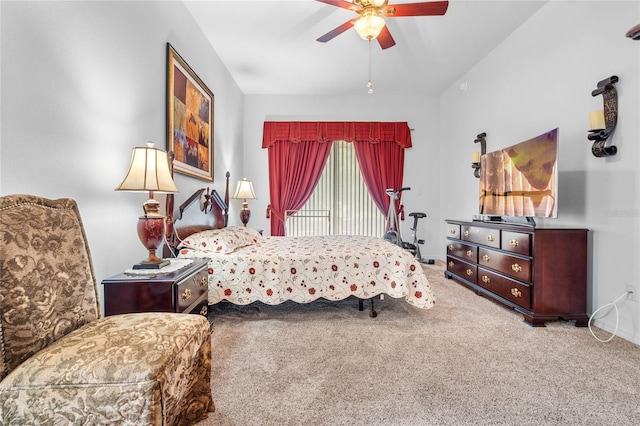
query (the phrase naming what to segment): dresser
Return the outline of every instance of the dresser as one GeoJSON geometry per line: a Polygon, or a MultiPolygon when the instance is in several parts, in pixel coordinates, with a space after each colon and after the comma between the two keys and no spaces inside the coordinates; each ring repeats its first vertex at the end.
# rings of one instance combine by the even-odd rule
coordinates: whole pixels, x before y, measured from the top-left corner
{"type": "Polygon", "coordinates": [[[128,313],[143,312],[162,312],[191,313],[207,315],[208,307],[208,261],[204,259],[196,259],[188,265],[174,272],[140,275],[123,273],[113,276],[102,281],[104,292],[104,306],[105,316],[128,313]]]}
{"type": "Polygon", "coordinates": [[[575,321],[576,326],[587,326],[586,299],[588,229],[536,227],[503,223],[447,220],[446,276],[470,288],[474,291],[522,314],[526,322],[533,326],[544,326],[547,321],[562,319],[575,321]]]}

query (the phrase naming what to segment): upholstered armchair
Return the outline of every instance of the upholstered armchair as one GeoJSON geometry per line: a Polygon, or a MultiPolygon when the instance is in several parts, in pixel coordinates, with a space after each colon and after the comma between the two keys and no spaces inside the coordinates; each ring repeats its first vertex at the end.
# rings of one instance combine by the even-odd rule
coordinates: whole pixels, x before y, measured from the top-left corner
{"type": "Polygon", "coordinates": [[[208,321],[201,315],[162,313],[144,313],[120,315],[101,318],[93,267],[85,234],[76,203],[70,199],[49,200],[27,195],[0,196],[0,424],[24,425],[29,424],[111,424],[160,425],[191,424],[205,418],[214,408],[210,388],[211,339],[208,321]]]}

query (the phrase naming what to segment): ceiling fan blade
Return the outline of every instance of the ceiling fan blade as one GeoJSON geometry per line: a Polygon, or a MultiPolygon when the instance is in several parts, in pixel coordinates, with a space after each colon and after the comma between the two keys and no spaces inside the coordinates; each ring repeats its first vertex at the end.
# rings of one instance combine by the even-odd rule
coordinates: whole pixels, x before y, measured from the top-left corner
{"type": "Polygon", "coordinates": [[[356,12],[360,12],[363,8],[359,5],[355,4],[350,1],[342,0],[316,0],[316,1],[334,6],[350,10],[356,12]]]}
{"type": "Polygon", "coordinates": [[[317,41],[322,42],[326,42],[330,40],[348,30],[353,27],[355,22],[359,18],[355,18],[346,22],[330,31],[317,39],[317,41]]]}
{"type": "Polygon", "coordinates": [[[385,25],[382,29],[380,33],[377,38],[379,44],[382,49],[386,49],[391,47],[395,45],[396,44],[388,29],[389,28],[385,25]]]}
{"type": "Polygon", "coordinates": [[[432,16],[443,15],[447,12],[449,1],[433,1],[435,2],[412,3],[389,5],[383,8],[382,11],[383,15],[387,17],[425,16],[432,16]]]}

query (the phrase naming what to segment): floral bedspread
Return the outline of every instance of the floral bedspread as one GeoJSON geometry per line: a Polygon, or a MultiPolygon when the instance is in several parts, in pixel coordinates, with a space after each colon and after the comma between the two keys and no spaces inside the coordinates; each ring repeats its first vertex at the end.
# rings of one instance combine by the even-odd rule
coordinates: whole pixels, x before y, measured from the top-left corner
{"type": "Polygon", "coordinates": [[[243,305],[258,301],[274,306],[288,300],[305,303],[321,298],[332,300],[340,300],[351,296],[366,299],[383,293],[395,298],[403,297],[411,304],[417,307],[427,309],[435,304],[434,294],[421,266],[409,252],[381,238],[357,236],[320,236],[316,237],[264,237],[256,243],[236,249],[228,254],[196,251],[192,249],[181,249],[179,256],[186,258],[203,257],[210,258],[208,303],[213,304],[225,299],[235,304],[243,305]]]}

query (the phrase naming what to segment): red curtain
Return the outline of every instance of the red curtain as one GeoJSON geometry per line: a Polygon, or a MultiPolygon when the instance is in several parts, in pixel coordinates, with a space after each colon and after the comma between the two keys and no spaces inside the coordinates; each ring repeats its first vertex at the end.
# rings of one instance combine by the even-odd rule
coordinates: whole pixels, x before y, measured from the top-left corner
{"type": "MultiPolygon", "coordinates": [[[[386,216],[388,214],[390,197],[386,193],[386,189],[390,188],[397,189],[402,188],[404,165],[404,149],[395,143],[385,142],[374,144],[367,142],[359,141],[355,141],[354,144],[356,155],[365,183],[371,196],[379,210],[386,216]]],[[[396,211],[401,212],[400,199],[396,203],[396,211]]]]}
{"type": "Polygon", "coordinates": [[[403,148],[412,148],[411,135],[407,122],[264,122],[262,148],[268,148],[277,141],[287,141],[293,143],[304,141],[329,142],[343,140],[350,142],[357,141],[365,141],[373,143],[382,142],[394,142],[403,148]]]}
{"type": "MultiPolygon", "coordinates": [[[[365,182],[374,201],[383,214],[388,214],[389,197],[385,192],[387,188],[400,188],[403,180],[404,160],[404,149],[412,147],[410,130],[406,122],[264,122],[262,148],[268,148],[271,204],[269,208],[271,213],[271,235],[284,235],[284,218],[286,210],[299,210],[310,196],[318,181],[326,163],[333,140],[343,140],[353,142],[357,157],[365,182]]],[[[399,201],[395,207],[400,211],[399,201]]]]}
{"type": "Polygon", "coordinates": [[[318,143],[314,141],[303,141],[293,144],[286,141],[277,141],[268,149],[270,193],[271,236],[284,236],[285,213],[289,210],[297,211],[301,208],[311,195],[323,171],[333,142],[318,143]]]}

